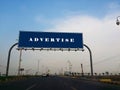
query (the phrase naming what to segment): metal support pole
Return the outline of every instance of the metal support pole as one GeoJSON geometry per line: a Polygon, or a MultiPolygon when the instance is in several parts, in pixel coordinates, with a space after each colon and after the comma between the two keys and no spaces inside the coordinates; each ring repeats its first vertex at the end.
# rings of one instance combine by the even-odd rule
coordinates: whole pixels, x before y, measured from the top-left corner
{"type": "Polygon", "coordinates": [[[82,44],[88,49],[90,56],[90,62],[91,72],[91,76],[93,76],[93,70],[92,57],[92,53],[89,47],[85,44],[82,44]]]}
{"type": "Polygon", "coordinates": [[[6,78],[8,76],[9,68],[10,59],[11,51],[12,50],[14,46],[18,45],[18,43],[16,43],[10,47],[8,54],[7,66],[6,71],[6,78]]]}

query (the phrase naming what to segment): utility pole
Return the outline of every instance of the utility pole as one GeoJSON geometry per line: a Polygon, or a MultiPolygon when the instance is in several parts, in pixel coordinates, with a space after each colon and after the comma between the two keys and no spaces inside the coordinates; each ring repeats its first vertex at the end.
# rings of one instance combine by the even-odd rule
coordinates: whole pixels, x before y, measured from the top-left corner
{"type": "Polygon", "coordinates": [[[37,71],[36,75],[37,74],[38,76],[39,72],[39,61],[38,59],[37,71]]]}
{"type": "Polygon", "coordinates": [[[70,61],[68,59],[69,68],[69,72],[73,71],[72,70],[72,65],[70,61]]]}
{"type": "Polygon", "coordinates": [[[20,49],[20,53],[19,60],[18,72],[18,77],[20,74],[21,68],[21,64],[22,58],[21,60],[22,53],[22,49],[20,49]]]}
{"type": "Polygon", "coordinates": [[[82,73],[81,73],[83,77],[84,75],[83,68],[83,64],[81,64],[81,69],[82,73]]]}

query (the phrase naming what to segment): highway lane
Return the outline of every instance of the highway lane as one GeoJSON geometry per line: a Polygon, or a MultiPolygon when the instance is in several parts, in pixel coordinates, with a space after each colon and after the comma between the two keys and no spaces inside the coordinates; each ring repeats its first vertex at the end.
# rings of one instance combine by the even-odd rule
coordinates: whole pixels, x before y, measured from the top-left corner
{"type": "Polygon", "coordinates": [[[23,80],[11,82],[6,83],[2,84],[0,84],[0,90],[120,90],[120,86],[111,85],[103,83],[96,82],[92,81],[84,80],[74,78],[64,77],[37,77],[35,78],[31,78],[23,80]]]}

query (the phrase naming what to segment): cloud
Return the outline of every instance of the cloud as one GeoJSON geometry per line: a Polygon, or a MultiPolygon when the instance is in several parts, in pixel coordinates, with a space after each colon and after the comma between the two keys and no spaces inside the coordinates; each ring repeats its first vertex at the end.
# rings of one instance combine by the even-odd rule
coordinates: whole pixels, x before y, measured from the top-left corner
{"type": "Polygon", "coordinates": [[[43,17],[44,16],[39,15],[35,17],[35,21],[38,23],[47,23],[49,21],[43,17]]]}
{"type": "Polygon", "coordinates": [[[111,14],[119,12],[120,4],[119,2],[115,1],[113,2],[111,2],[106,5],[106,7],[107,13],[111,14]]]}
{"type": "Polygon", "coordinates": [[[111,2],[108,4],[108,8],[111,9],[119,9],[120,7],[120,3],[116,2],[111,2]]]}
{"type": "Polygon", "coordinates": [[[87,38],[94,40],[98,39],[99,40],[103,39],[104,40],[109,40],[106,38],[110,38],[110,35],[118,34],[116,33],[119,32],[114,30],[118,28],[117,27],[115,23],[115,19],[117,19],[112,17],[114,16],[105,16],[104,18],[100,18],[89,16],[83,15],[85,16],[77,15],[75,16],[73,16],[65,18],[59,20],[54,22],[54,28],[52,29],[46,30],[48,31],[63,32],[82,32],[84,34],[84,38],[88,39],[87,38]]]}

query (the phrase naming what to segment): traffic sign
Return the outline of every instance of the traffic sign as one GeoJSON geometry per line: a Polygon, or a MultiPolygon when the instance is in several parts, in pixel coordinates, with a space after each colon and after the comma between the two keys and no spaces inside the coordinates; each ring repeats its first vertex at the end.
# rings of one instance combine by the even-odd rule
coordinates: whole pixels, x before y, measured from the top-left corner
{"type": "Polygon", "coordinates": [[[24,31],[20,31],[19,36],[19,40],[18,47],[21,48],[83,48],[83,37],[82,33],[71,33],[55,32],[40,32],[24,31]]]}

